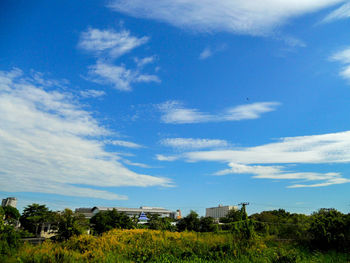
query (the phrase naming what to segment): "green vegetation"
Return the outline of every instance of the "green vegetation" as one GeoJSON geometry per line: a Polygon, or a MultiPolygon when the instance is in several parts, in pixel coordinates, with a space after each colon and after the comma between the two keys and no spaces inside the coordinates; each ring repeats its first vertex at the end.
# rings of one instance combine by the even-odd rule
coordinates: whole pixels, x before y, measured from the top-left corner
{"type": "Polygon", "coordinates": [[[177,221],[177,226],[173,225],[171,219],[161,217],[157,215],[147,215],[149,222],[143,225],[137,224],[137,218],[132,219],[125,215],[114,210],[98,213],[88,222],[82,215],[74,213],[68,209],[58,213],[50,211],[43,205],[34,204],[25,208],[20,220],[26,224],[21,229],[16,226],[20,214],[11,208],[0,209],[0,262],[182,262],[269,262],[273,263],[282,262],[288,263],[299,262],[350,262],[350,216],[333,209],[321,209],[309,216],[300,214],[292,214],[282,209],[271,211],[266,211],[247,217],[244,206],[238,211],[232,211],[224,218],[220,219],[220,224],[215,223],[212,218],[200,217],[193,211],[185,217],[177,221]],[[21,242],[20,238],[24,236],[36,235],[41,222],[45,223],[50,222],[56,223],[57,227],[56,235],[52,240],[48,240],[39,245],[33,245],[21,242]],[[94,235],[85,234],[89,228],[94,235]]]}

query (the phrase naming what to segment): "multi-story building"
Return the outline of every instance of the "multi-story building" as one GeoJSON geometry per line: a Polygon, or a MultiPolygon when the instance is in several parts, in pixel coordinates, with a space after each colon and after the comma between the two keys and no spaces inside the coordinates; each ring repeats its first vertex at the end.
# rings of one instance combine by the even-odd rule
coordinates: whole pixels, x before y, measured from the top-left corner
{"type": "Polygon", "coordinates": [[[83,214],[87,218],[91,218],[96,214],[100,212],[107,211],[115,209],[117,211],[121,213],[124,213],[130,217],[139,217],[142,212],[145,214],[157,214],[161,217],[169,217],[175,219],[181,218],[181,212],[180,210],[174,211],[169,210],[159,207],[153,207],[141,206],[140,208],[136,208],[114,207],[104,207],[82,208],[78,208],[74,211],[83,214]]]}
{"type": "Polygon", "coordinates": [[[157,214],[161,217],[169,217],[175,219],[176,219],[177,213],[160,207],[152,207],[142,206],[139,208],[134,208],[114,207],[94,207],[92,210],[92,214],[96,214],[101,211],[106,211],[115,209],[115,210],[119,212],[124,213],[130,217],[134,217],[134,216],[138,217],[143,211],[143,213],[152,215],[153,214],[157,214]]]}
{"type": "Polygon", "coordinates": [[[9,198],[2,199],[2,207],[8,206],[12,206],[12,207],[16,208],[17,203],[17,199],[14,197],[7,197],[9,198]]]}
{"type": "Polygon", "coordinates": [[[230,210],[238,210],[238,207],[236,206],[224,206],[220,204],[218,207],[216,207],[206,208],[206,217],[211,217],[215,219],[218,219],[226,216],[230,210]]]}

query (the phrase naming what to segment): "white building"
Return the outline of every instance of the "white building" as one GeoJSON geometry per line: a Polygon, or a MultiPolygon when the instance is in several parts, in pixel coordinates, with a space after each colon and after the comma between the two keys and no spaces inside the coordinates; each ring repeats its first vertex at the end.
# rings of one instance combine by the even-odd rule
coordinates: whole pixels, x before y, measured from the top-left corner
{"type": "Polygon", "coordinates": [[[8,206],[12,206],[12,207],[16,208],[17,203],[17,199],[14,197],[7,197],[9,198],[2,199],[2,207],[8,206]]]}
{"type": "Polygon", "coordinates": [[[87,218],[90,218],[100,212],[113,210],[114,208],[117,212],[124,213],[130,217],[135,217],[133,216],[139,217],[139,216],[143,211],[143,213],[152,215],[153,214],[157,214],[161,217],[169,217],[175,219],[179,217],[179,212],[177,212],[169,210],[159,207],[152,207],[142,206],[140,208],[136,208],[114,207],[104,207],[82,208],[78,208],[74,211],[84,214],[87,218]]]}
{"type": "Polygon", "coordinates": [[[238,207],[236,206],[224,206],[220,204],[218,207],[216,207],[206,208],[206,217],[211,217],[215,219],[218,219],[226,216],[230,210],[238,210],[238,207]]]}

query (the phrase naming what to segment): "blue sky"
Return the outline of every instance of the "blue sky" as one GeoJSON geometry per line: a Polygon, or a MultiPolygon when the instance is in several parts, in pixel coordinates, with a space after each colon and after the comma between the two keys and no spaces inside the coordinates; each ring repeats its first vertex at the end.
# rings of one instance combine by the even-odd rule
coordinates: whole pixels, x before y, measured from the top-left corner
{"type": "Polygon", "coordinates": [[[137,207],[143,205],[179,209],[185,214],[192,209],[203,215],[206,207],[222,204],[234,205],[244,201],[250,202],[248,213],[280,208],[293,212],[310,213],[322,207],[332,207],[349,213],[349,205],[350,119],[349,111],[350,91],[350,38],[348,34],[350,2],[340,0],[278,0],[252,1],[225,0],[219,1],[168,0],[50,1],[17,1],[3,0],[0,5],[0,190],[2,197],[17,196],[19,209],[34,202],[47,204],[52,209],[97,206],[114,206],[137,207]]]}

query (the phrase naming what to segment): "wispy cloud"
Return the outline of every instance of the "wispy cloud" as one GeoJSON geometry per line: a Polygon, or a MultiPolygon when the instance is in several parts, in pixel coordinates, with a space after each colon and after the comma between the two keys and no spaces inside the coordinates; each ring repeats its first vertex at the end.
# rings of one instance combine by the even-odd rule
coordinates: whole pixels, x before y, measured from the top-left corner
{"type": "Polygon", "coordinates": [[[204,49],[200,54],[199,59],[203,60],[208,58],[212,56],[213,54],[212,50],[208,47],[204,49]]]}
{"type": "Polygon", "coordinates": [[[150,64],[154,62],[155,61],[155,57],[153,56],[149,56],[151,57],[145,57],[141,59],[139,58],[134,58],[134,60],[138,67],[140,68],[148,64],[150,64]]]}
{"type": "Polygon", "coordinates": [[[160,79],[156,75],[144,74],[136,70],[128,69],[123,65],[114,65],[109,63],[105,63],[98,60],[96,64],[89,67],[89,78],[90,80],[100,84],[111,85],[116,89],[122,91],[132,91],[132,83],[145,83],[154,82],[159,83],[160,79]]]}
{"type": "Polygon", "coordinates": [[[161,120],[166,123],[180,124],[193,123],[213,122],[232,121],[237,121],[249,119],[255,119],[259,118],[262,114],[273,111],[281,104],[277,102],[261,102],[243,105],[241,105],[227,109],[222,112],[215,114],[201,112],[197,109],[185,108],[181,102],[175,101],[168,101],[157,106],[162,113],[161,120]]]}
{"type": "Polygon", "coordinates": [[[332,22],[338,20],[345,19],[350,17],[350,3],[346,3],[344,4],[338,8],[334,10],[325,17],[322,21],[322,22],[326,23],[328,22],[332,22]]]}
{"type": "Polygon", "coordinates": [[[117,146],[125,147],[130,148],[142,148],[143,146],[139,144],[134,143],[134,142],[119,140],[109,140],[111,141],[107,141],[106,143],[111,144],[117,146]]]}
{"type": "Polygon", "coordinates": [[[285,172],[283,166],[258,166],[255,164],[317,164],[346,163],[350,163],[350,131],[334,133],[329,134],[282,138],[279,142],[272,143],[254,147],[237,148],[232,150],[223,150],[197,151],[184,153],[181,157],[193,162],[202,161],[206,161],[227,162],[231,168],[216,173],[216,175],[223,175],[229,173],[246,173],[255,174],[255,178],[276,179],[282,179],[312,181],[321,181],[320,183],[312,184],[294,184],[289,187],[309,187],[324,186],[350,182],[350,180],[342,177],[340,173],[325,173],[303,172],[299,173],[293,172],[285,172]]]}
{"type": "MultiPolygon", "coordinates": [[[[122,30],[119,32],[109,29],[102,30],[94,28],[90,28],[81,34],[78,47],[82,49],[93,53],[97,58],[96,64],[92,65],[88,67],[88,75],[86,79],[102,85],[109,85],[120,91],[131,91],[133,83],[144,83],[155,82],[159,83],[160,79],[155,75],[142,73],[142,67],[154,61],[154,57],[146,57],[142,59],[135,58],[135,61],[137,65],[137,69],[128,69],[124,64],[116,65],[114,60],[149,41],[149,37],[140,37],[140,38],[132,36],[128,30],[122,30]],[[104,59],[107,57],[109,58],[108,60],[104,59]]],[[[85,92],[85,95],[97,95],[97,93],[89,93],[85,92]]]]}
{"type": "Polygon", "coordinates": [[[224,51],[227,47],[226,43],[221,45],[214,48],[207,47],[200,53],[199,58],[200,60],[204,60],[212,56],[216,53],[224,51]]]}
{"type": "Polygon", "coordinates": [[[339,75],[345,79],[350,80],[350,47],[348,47],[344,49],[335,53],[329,58],[333,61],[336,61],[341,63],[344,65],[342,70],[340,71],[339,75]]]}
{"type": "Polygon", "coordinates": [[[224,147],[228,146],[228,143],[224,140],[212,139],[208,139],[180,138],[167,138],[162,140],[161,139],[161,144],[165,146],[171,147],[177,149],[183,150],[187,150],[191,149],[191,150],[207,148],[217,148],[224,147]]]}
{"type": "Polygon", "coordinates": [[[350,179],[346,178],[339,172],[329,172],[325,173],[313,172],[300,172],[290,171],[287,164],[294,164],[293,169],[298,169],[297,164],[327,164],[350,163],[350,131],[326,134],[283,138],[276,142],[253,147],[238,147],[223,150],[213,149],[215,150],[189,151],[174,155],[165,155],[159,154],[155,157],[160,161],[173,161],[181,159],[191,162],[209,161],[223,163],[227,163],[229,168],[214,173],[214,175],[241,174],[251,174],[255,178],[277,180],[291,180],[294,182],[287,188],[319,187],[340,184],[349,183],[350,179]]]}
{"type": "Polygon", "coordinates": [[[61,92],[53,87],[49,88],[37,83],[33,78],[26,77],[19,69],[8,72],[0,71],[0,190],[10,192],[37,192],[76,196],[81,196],[106,199],[124,199],[128,197],[103,190],[97,189],[101,187],[134,186],[166,186],[170,184],[169,179],[135,173],[124,166],[118,161],[119,157],[105,150],[103,141],[99,139],[113,134],[102,127],[93,116],[74,101],[72,95],[61,92]]]}
{"type": "Polygon", "coordinates": [[[92,52],[99,56],[103,55],[107,55],[111,57],[116,58],[126,53],[131,51],[133,49],[146,43],[150,39],[147,37],[141,37],[139,38],[131,35],[129,31],[125,30],[121,30],[119,33],[111,29],[109,30],[102,30],[94,28],[90,28],[81,34],[80,39],[78,46],[82,49],[92,52]]]}
{"type": "Polygon", "coordinates": [[[339,3],[345,2],[345,0],[269,0],[261,1],[257,0],[251,1],[240,1],[224,0],[215,2],[214,6],[211,0],[200,0],[196,1],[190,0],[163,0],[160,4],[158,0],[150,0],[146,1],[140,0],[114,0],[108,5],[111,9],[137,17],[148,18],[163,21],[175,26],[182,28],[187,28],[203,32],[214,31],[224,31],[242,34],[261,35],[266,35],[271,33],[276,28],[284,24],[287,20],[301,15],[318,11],[324,8],[332,6],[339,3]]]}
{"type": "Polygon", "coordinates": [[[162,161],[170,161],[168,162],[174,161],[180,159],[180,156],[166,156],[161,154],[157,154],[156,157],[157,160],[162,161]]]}
{"type": "Polygon", "coordinates": [[[123,161],[125,164],[137,167],[146,168],[151,168],[149,165],[141,163],[136,162],[132,162],[126,159],[123,159],[123,161]]]}
{"type": "Polygon", "coordinates": [[[327,186],[337,184],[349,183],[350,180],[342,177],[340,173],[326,173],[304,172],[291,172],[285,171],[283,166],[269,166],[247,165],[235,163],[229,163],[229,169],[222,170],[214,174],[216,175],[239,174],[250,174],[254,175],[253,178],[265,179],[282,180],[294,180],[306,182],[309,182],[308,184],[302,184],[298,183],[288,186],[288,188],[295,188],[316,187],[327,186]],[[310,182],[321,181],[321,183],[310,183],[310,182]]]}
{"type": "Polygon", "coordinates": [[[100,97],[106,95],[106,93],[104,91],[100,90],[82,90],[81,92],[80,90],[80,95],[84,98],[95,98],[100,97]]]}

